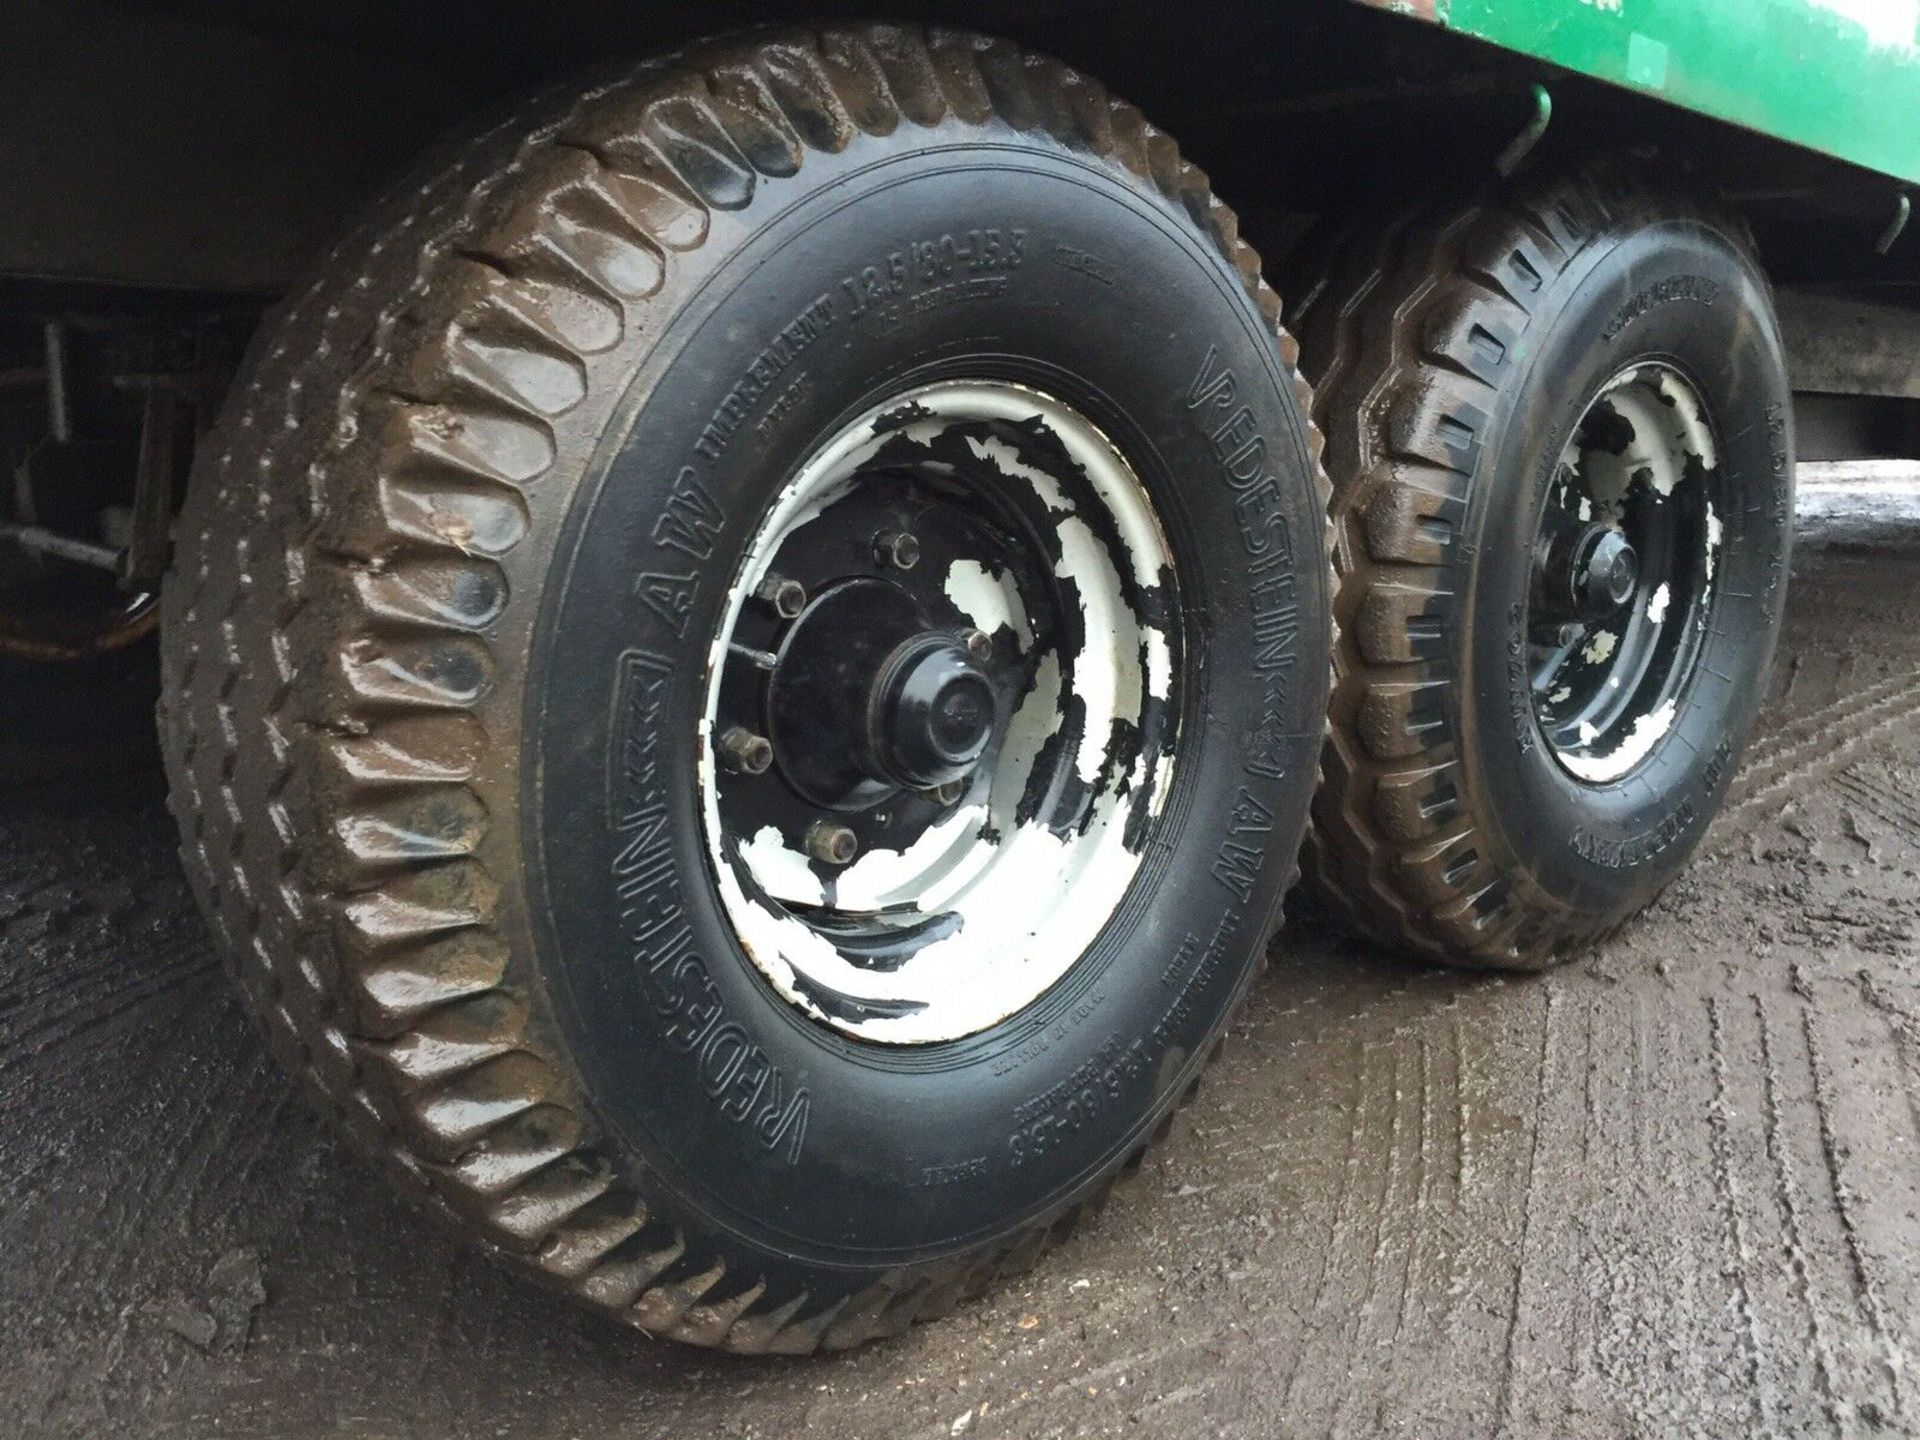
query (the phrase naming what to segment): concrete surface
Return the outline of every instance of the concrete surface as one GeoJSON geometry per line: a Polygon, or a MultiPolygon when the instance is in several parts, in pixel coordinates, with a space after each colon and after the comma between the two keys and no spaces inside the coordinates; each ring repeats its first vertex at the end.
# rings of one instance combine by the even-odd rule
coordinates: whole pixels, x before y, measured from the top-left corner
{"type": "Polygon", "coordinates": [[[1705,853],[1656,908],[1605,949],[1539,981],[1414,970],[1329,937],[1297,915],[1231,1049],[1171,1139],[1099,1222],[1024,1281],[896,1344],[818,1361],[746,1362],[663,1347],[522,1285],[422,1223],[302,1111],[227,991],[180,878],[154,780],[83,782],[0,798],[0,1434],[106,1436],[1045,1436],[1798,1436],[1920,1433],[1920,953],[1920,487],[1830,476],[1809,490],[1789,625],[1761,737],[1705,853]]]}

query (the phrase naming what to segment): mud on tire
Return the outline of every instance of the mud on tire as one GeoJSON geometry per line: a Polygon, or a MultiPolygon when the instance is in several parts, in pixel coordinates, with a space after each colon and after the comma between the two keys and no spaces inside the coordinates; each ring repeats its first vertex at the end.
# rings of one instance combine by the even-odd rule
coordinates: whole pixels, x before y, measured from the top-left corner
{"type": "Polygon", "coordinates": [[[163,738],[188,869],[224,954],[279,1056],[351,1136],[480,1243],[634,1325],[699,1344],[796,1353],[891,1333],[1030,1263],[1104,1195],[1193,1088],[1255,966],[1304,821],[1324,693],[1324,500],[1292,348],[1254,256],[1200,174],[1138,112],[1059,64],[974,36],[863,26],[717,42],[545,101],[446,152],[374,210],[265,327],[193,480],[166,597],[163,738]],[[994,383],[1065,395],[1139,464],[1177,564],[1189,562],[1179,759],[1135,881],[1083,961],[1016,1016],[938,1045],[888,1050],[819,1023],[753,973],[712,890],[693,745],[670,758],[659,848],[637,848],[656,739],[703,732],[701,669],[726,583],[787,464],[896,388],[937,381],[991,353],[994,383]],[[964,265],[937,294],[912,268],[999,253],[978,234],[1026,227],[1033,286],[964,265]]]}
{"type": "MultiPolygon", "coordinates": [[[[1677,871],[1711,820],[1753,723],[1783,606],[1791,507],[1791,407],[1771,298],[1739,219],[1686,191],[1605,162],[1577,174],[1509,182],[1472,199],[1386,217],[1332,262],[1298,326],[1333,485],[1338,629],[1328,745],[1304,866],[1316,889],[1370,939],[1435,961],[1534,969],[1607,932],[1650,902],[1677,871]],[[1656,413],[1674,406],[1662,387],[1696,396],[1708,437],[1677,473],[1621,502],[1679,521],[1701,604],[1667,618],[1668,651],[1649,641],[1647,665],[1615,679],[1598,663],[1627,632],[1564,626],[1577,674],[1532,693],[1543,670],[1541,528],[1571,476],[1618,441],[1588,429],[1604,411],[1619,429],[1608,385],[1645,390],[1656,413]],[[1647,677],[1642,710],[1600,705],[1592,693],[1647,677]],[[1593,702],[1592,721],[1550,707],[1593,702]]],[[[1665,615],[1651,572],[1618,616],[1665,615]]]]}

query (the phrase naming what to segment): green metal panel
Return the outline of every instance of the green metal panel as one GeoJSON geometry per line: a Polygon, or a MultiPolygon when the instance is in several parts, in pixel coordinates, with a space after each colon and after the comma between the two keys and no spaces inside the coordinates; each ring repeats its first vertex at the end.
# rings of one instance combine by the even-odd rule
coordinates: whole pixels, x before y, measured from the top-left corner
{"type": "Polygon", "coordinates": [[[1363,0],[1380,8],[1415,16],[1509,49],[1906,180],[1920,184],[1920,0],[1363,0]]]}

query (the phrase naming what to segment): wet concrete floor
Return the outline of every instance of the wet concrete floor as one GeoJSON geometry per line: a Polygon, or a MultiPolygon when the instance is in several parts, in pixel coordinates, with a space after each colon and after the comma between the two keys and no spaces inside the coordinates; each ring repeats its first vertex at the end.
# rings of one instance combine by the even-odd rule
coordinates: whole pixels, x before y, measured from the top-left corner
{"type": "Polygon", "coordinates": [[[1022,1281],[894,1344],[810,1361],[741,1361],[656,1344],[515,1280],[418,1219],[304,1112],[226,988],[172,855],[170,830],[151,771],[0,796],[0,1435],[169,1436],[1093,1436],[1785,1436],[1920,1435],[1920,997],[1920,487],[1841,475],[1807,486],[1787,633],[1760,737],[1703,855],[1659,904],[1604,949],[1539,980],[1465,976],[1408,967],[1294,918],[1228,1052],[1172,1137],[1098,1222],[1022,1281]]]}

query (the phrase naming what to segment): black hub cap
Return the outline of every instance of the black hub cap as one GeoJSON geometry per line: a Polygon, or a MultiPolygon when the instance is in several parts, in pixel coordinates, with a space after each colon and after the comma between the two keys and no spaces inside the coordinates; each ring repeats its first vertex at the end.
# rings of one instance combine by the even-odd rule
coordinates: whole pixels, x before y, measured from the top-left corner
{"type": "Polygon", "coordinates": [[[1601,620],[1617,611],[1636,590],[1638,582],[1637,556],[1624,535],[1608,527],[1591,526],[1581,539],[1570,579],[1572,592],[1579,618],[1588,621],[1601,620]]]}
{"type": "Polygon", "coordinates": [[[985,750],[1000,702],[993,681],[972,660],[963,644],[949,636],[928,631],[902,644],[888,658],[870,689],[867,744],[882,773],[903,786],[935,787],[958,781],[968,774],[985,750]]]}

